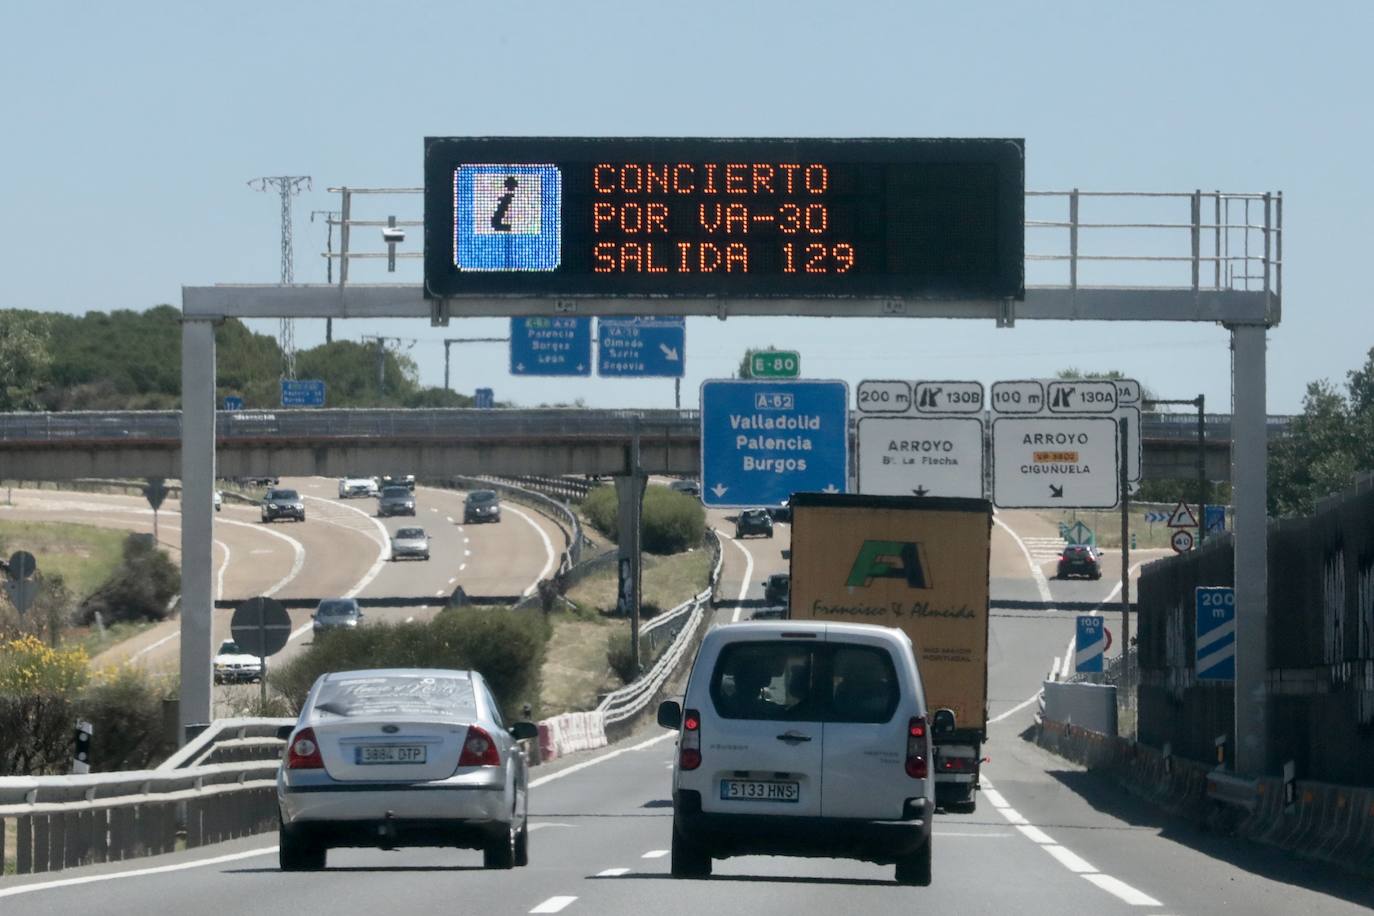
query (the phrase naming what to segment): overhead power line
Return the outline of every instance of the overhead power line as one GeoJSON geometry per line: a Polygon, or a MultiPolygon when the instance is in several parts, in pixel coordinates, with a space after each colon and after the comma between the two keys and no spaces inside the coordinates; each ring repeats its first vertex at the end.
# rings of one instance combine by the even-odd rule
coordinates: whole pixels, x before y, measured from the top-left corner
{"type": "MultiPolygon", "coordinates": [[[[311,176],[265,176],[250,180],[247,185],[254,190],[263,191],[275,190],[279,192],[281,207],[281,285],[293,284],[292,220],[291,199],[303,189],[311,190],[311,176]]],[[[283,378],[295,378],[295,368],[294,324],[291,319],[283,318],[280,323],[279,344],[283,357],[283,378]]]]}

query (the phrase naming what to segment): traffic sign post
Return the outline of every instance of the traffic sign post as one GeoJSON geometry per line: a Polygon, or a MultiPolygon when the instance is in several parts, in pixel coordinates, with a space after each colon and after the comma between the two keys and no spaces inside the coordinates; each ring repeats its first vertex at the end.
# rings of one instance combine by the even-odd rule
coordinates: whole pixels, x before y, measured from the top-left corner
{"type": "Polygon", "coordinates": [[[492,409],[494,406],[494,393],[492,388],[479,388],[474,391],[473,401],[475,409],[492,409]]]}
{"type": "Polygon", "coordinates": [[[281,407],[323,407],[325,403],[325,381],[318,380],[280,379],[281,407]]]}
{"type": "Polygon", "coordinates": [[[1223,533],[1226,529],[1226,507],[1218,505],[1206,505],[1204,509],[1204,532],[1209,535],[1223,533]]]}
{"type": "Polygon", "coordinates": [[[1082,615],[1077,617],[1074,660],[1076,673],[1100,674],[1103,670],[1103,658],[1109,644],[1103,617],[1094,615],[1082,615]]]}
{"type": "Polygon", "coordinates": [[[1072,526],[1065,523],[1060,524],[1061,537],[1070,545],[1081,545],[1094,546],[1096,542],[1094,532],[1080,520],[1076,520],[1072,526]]]}
{"type": "Polygon", "coordinates": [[[226,395],[223,399],[223,409],[227,411],[241,411],[244,407],[244,399],[239,396],[226,395]]]}
{"type": "Polygon", "coordinates": [[[848,388],[843,381],[798,380],[769,382],[754,380],[708,380],[701,385],[701,493],[704,505],[723,508],[780,505],[795,492],[844,492],[848,470],[848,388]]]}
{"type": "Polygon", "coordinates": [[[547,376],[591,376],[592,350],[591,317],[513,317],[510,326],[510,371],[512,375],[547,376]]]}
{"type": "Polygon", "coordinates": [[[992,427],[993,465],[993,503],[1000,508],[1112,508],[1118,505],[1120,495],[1117,422],[1110,417],[1000,417],[994,417],[992,427]]]}
{"type": "Polygon", "coordinates": [[[754,352],[750,358],[750,375],[754,378],[798,378],[800,369],[800,357],[798,351],[782,351],[770,350],[754,352]]]}
{"type": "Polygon", "coordinates": [[[279,652],[288,643],[292,629],[291,619],[284,605],[272,598],[255,597],[244,602],[236,608],[231,619],[231,634],[235,642],[249,654],[258,656],[261,665],[260,698],[265,705],[266,699],[266,658],[279,652]]]}
{"type": "Polygon", "coordinates": [[[682,378],[685,373],[685,319],[680,317],[635,317],[631,318],[603,318],[598,321],[598,374],[604,377],[663,377],[682,378]]]}
{"type": "Polygon", "coordinates": [[[1187,553],[1193,549],[1195,540],[1191,531],[1187,529],[1177,529],[1173,531],[1170,541],[1172,549],[1178,554],[1187,553]]]}
{"type": "Polygon", "coordinates": [[[1195,673],[1198,681],[1235,681],[1236,606],[1234,589],[1229,587],[1197,587],[1195,591],[1195,673]]]}
{"type": "Polygon", "coordinates": [[[862,494],[982,498],[984,494],[983,423],[979,417],[912,417],[864,416],[857,423],[858,472],[858,491],[862,494]]]}
{"type": "Polygon", "coordinates": [[[1170,514],[1167,525],[1172,528],[1195,528],[1199,525],[1191,508],[1186,502],[1181,500],[1170,514]]]}

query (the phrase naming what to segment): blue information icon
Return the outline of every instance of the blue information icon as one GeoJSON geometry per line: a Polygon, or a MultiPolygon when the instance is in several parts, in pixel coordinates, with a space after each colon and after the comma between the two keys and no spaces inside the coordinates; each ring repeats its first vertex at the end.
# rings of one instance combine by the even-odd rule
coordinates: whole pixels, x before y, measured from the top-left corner
{"type": "Polygon", "coordinates": [[[463,271],[552,271],[558,268],[561,258],[561,172],[554,165],[508,164],[463,164],[454,171],[454,264],[463,271]]]}

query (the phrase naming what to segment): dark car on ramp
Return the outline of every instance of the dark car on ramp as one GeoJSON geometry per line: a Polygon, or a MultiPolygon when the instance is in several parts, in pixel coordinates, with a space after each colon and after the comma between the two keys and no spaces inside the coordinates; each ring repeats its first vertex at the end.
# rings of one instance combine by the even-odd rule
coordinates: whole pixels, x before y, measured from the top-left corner
{"type": "Polygon", "coordinates": [[[1069,545],[1064,548],[1058,561],[1056,578],[1063,579],[1073,576],[1081,576],[1097,579],[1102,577],[1100,555],[1094,547],[1087,545],[1069,545]]]}
{"type": "Polygon", "coordinates": [[[758,508],[742,510],[737,518],[735,535],[737,539],[752,535],[760,535],[771,538],[773,534],[773,521],[767,509],[758,508]]]}

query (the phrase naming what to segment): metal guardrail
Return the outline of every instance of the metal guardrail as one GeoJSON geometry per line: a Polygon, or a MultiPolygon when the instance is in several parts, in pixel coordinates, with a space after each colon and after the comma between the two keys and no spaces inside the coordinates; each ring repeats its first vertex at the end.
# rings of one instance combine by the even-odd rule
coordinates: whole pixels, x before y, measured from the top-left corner
{"type": "Polygon", "coordinates": [[[672,643],[649,671],[629,685],[606,696],[597,708],[608,726],[629,720],[641,713],[657,695],[685,657],[696,633],[710,606],[712,594],[719,580],[723,561],[723,551],[717,550],[709,586],[693,598],[649,622],[641,633],[685,621],[672,643]]]}
{"type": "Polygon", "coordinates": [[[530,506],[558,521],[564,533],[565,547],[558,571],[560,575],[579,562],[584,539],[579,518],[567,505],[556,499],[523,486],[507,483],[497,478],[456,475],[447,480],[467,489],[493,489],[514,500],[530,506]]]}
{"type": "MultiPolygon", "coordinates": [[[[578,409],[488,410],[466,409],[293,409],[270,411],[217,412],[216,435],[221,444],[376,439],[410,441],[463,441],[542,442],[632,439],[637,432],[642,442],[662,440],[693,442],[699,438],[699,410],[592,410],[578,409]]],[[[0,413],[0,443],[12,445],[64,443],[100,444],[111,443],[179,447],[181,432],[181,411],[77,412],[57,413],[0,413]]],[[[1142,438],[1193,438],[1196,434],[1196,415],[1162,414],[1142,419],[1142,438]]],[[[1205,419],[1208,439],[1230,438],[1230,416],[1209,414],[1205,419]]],[[[1271,436],[1282,433],[1293,419],[1284,415],[1267,418],[1271,436]]]]}

